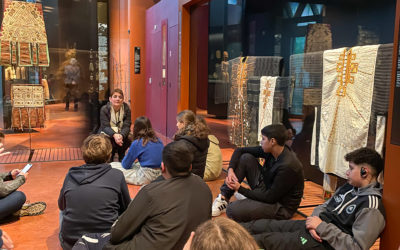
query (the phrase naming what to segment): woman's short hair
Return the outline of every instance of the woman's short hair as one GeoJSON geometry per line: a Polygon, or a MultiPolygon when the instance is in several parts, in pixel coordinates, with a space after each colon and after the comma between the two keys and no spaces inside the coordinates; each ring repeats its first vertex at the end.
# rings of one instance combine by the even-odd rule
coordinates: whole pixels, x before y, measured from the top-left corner
{"type": "Polygon", "coordinates": [[[82,153],[84,161],[88,164],[100,164],[108,162],[110,160],[112,151],[112,146],[109,138],[106,137],[106,135],[100,134],[95,134],[89,136],[85,139],[81,148],[82,153]]]}
{"type": "Polygon", "coordinates": [[[207,221],[202,224],[196,229],[191,245],[190,250],[217,250],[221,249],[242,250],[255,250],[259,249],[259,248],[253,237],[240,225],[236,222],[232,220],[227,218],[220,217],[212,220],[207,221]]]}
{"type": "Polygon", "coordinates": [[[114,89],[114,90],[110,92],[110,97],[112,97],[114,93],[118,93],[122,95],[123,98],[124,96],[124,94],[122,90],[118,88],[114,89]]]}

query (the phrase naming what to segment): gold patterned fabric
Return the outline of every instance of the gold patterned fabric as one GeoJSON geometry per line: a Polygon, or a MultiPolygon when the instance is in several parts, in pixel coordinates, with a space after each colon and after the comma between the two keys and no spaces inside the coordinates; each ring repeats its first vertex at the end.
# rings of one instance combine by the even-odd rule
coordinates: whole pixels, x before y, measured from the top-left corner
{"type": "Polygon", "coordinates": [[[38,3],[30,3],[18,1],[13,1],[5,0],[3,18],[0,35],[1,45],[1,59],[0,61],[2,65],[8,65],[29,66],[33,65],[42,66],[49,66],[49,61],[47,37],[44,23],[42,5],[38,3]]]}
{"type": "Polygon", "coordinates": [[[322,98],[320,120],[320,133],[318,149],[318,160],[320,169],[325,173],[332,173],[342,177],[346,177],[347,164],[344,159],[344,155],[367,144],[368,132],[370,119],[376,61],[377,53],[379,45],[355,47],[349,49],[343,48],[325,51],[323,59],[323,75],[322,98]]]}
{"type": "Polygon", "coordinates": [[[259,107],[259,111],[258,118],[259,116],[258,127],[258,139],[260,142],[262,138],[261,131],[264,127],[273,123],[273,106],[276,83],[278,77],[264,76],[260,78],[260,84],[259,107]]]}
{"type": "Polygon", "coordinates": [[[241,147],[249,145],[250,120],[249,114],[247,92],[247,81],[250,76],[252,76],[254,71],[255,57],[242,57],[231,60],[232,66],[231,98],[230,98],[228,106],[228,114],[231,120],[231,126],[229,136],[231,143],[241,147]]]}
{"type": "Polygon", "coordinates": [[[21,129],[28,128],[43,127],[45,119],[44,106],[44,90],[42,85],[13,84],[11,88],[12,110],[12,127],[21,129]]]}

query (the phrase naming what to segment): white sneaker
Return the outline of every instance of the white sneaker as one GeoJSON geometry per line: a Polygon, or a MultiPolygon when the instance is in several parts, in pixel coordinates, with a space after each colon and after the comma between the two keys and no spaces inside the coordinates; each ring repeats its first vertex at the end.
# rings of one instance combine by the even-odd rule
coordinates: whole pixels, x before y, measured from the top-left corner
{"type": "Polygon", "coordinates": [[[212,207],[212,215],[213,217],[218,216],[223,212],[225,212],[228,205],[228,202],[222,198],[221,194],[220,193],[214,201],[212,207]]]}

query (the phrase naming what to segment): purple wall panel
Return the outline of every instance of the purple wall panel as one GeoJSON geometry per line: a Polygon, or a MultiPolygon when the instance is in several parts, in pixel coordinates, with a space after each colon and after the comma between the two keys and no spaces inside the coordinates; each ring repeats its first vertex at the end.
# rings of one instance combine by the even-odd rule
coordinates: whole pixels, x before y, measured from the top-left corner
{"type": "Polygon", "coordinates": [[[158,3],[146,11],[146,102],[146,114],[150,119],[155,130],[171,138],[176,130],[176,119],[178,96],[178,23],[179,11],[178,0],[163,0],[158,3]],[[164,86],[162,79],[162,22],[167,22],[168,26],[167,45],[167,78],[164,86]],[[148,82],[151,77],[151,83],[148,82]]]}
{"type": "Polygon", "coordinates": [[[169,28],[168,41],[169,46],[168,59],[168,97],[167,118],[167,136],[172,137],[176,131],[176,119],[178,100],[178,40],[178,25],[169,28]]]}

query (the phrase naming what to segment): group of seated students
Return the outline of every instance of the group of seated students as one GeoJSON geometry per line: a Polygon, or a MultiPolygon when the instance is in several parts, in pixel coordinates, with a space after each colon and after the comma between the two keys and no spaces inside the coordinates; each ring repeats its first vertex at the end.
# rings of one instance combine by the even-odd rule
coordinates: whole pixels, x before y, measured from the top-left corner
{"type": "Polygon", "coordinates": [[[303,195],[304,179],[302,165],[287,143],[288,133],[286,127],[280,124],[273,124],[262,128],[261,146],[236,148],[229,163],[228,173],[217,197],[213,203],[211,191],[205,182],[219,177],[222,167],[222,158],[217,139],[212,137],[204,120],[186,109],[177,115],[177,131],[172,142],[164,146],[153,130],[147,117],[138,117],[134,124],[131,147],[123,126],[130,126],[130,118],[124,118],[129,109],[123,104],[123,91],[116,90],[111,95],[109,104],[101,120],[102,131],[85,139],[81,148],[85,165],[72,167],[65,178],[58,200],[60,212],[60,242],[62,249],[259,249],[369,249],[379,236],[385,225],[385,214],[381,199],[382,187],[376,178],[383,169],[383,159],[374,149],[360,148],[346,155],[345,159],[349,162],[348,183],[338,189],[329,200],[314,209],[312,215],[305,220],[290,220],[299,207],[303,195]],[[142,186],[133,200],[129,196],[128,183],[142,186]],[[226,211],[227,218],[210,219],[226,211]],[[112,162],[116,153],[120,162],[112,162]],[[231,197],[236,193],[237,200],[230,202],[231,197]],[[125,150],[129,147],[126,157],[125,150]]]}
{"type": "Polygon", "coordinates": [[[111,115],[102,121],[103,134],[108,136],[94,135],[87,137],[82,147],[85,165],[70,169],[60,194],[59,205],[61,212],[60,242],[64,249],[183,249],[295,249],[370,249],[385,226],[385,214],[381,199],[382,188],[376,179],[383,168],[383,159],[374,149],[361,148],[346,155],[345,159],[349,162],[348,183],[337,190],[330,200],[315,208],[311,216],[301,221],[289,220],[297,210],[303,196],[304,178],[302,165],[287,143],[289,138],[287,128],[280,124],[273,124],[261,129],[262,139],[260,146],[237,148],[231,158],[226,179],[220,189],[221,192],[213,202],[210,190],[204,181],[216,179],[221,174],[222,158],[217,139],[211,135],[205,121],[187,109],[177,115],[177,131],[172,142],[164,146],[155,133],[148,118],[140,117],[135,120],[133,131],[133,141],[126,156],[124,143],[129,141],[123,126],[130,126],[130,118],[124,120],[122,112],[128,113],[130,108],[123,106],[123,91],[117,90],[112,93],[107,109],[111,115]],[[130,201],[127,184],[143,185],[134,199],[130,201]],[[218,216],[225,211],[230,219],[210,220],[211,216],[218,216]],[[119,153],[119,162],[106,163],[115,153],[119,153]],[[236,191],[242,198],[229,202],[236,191]],[[241,185],[245,179],[248,185],[241,185]]]}

